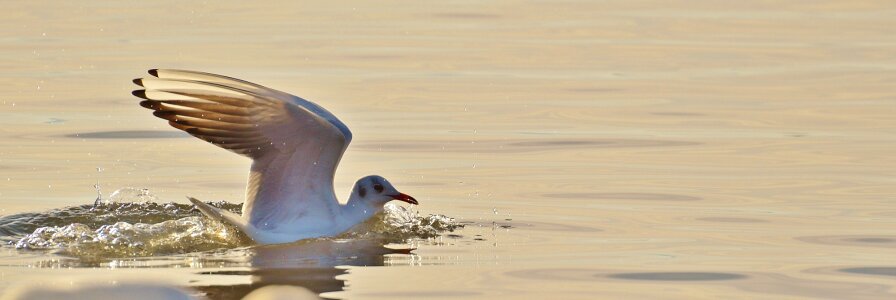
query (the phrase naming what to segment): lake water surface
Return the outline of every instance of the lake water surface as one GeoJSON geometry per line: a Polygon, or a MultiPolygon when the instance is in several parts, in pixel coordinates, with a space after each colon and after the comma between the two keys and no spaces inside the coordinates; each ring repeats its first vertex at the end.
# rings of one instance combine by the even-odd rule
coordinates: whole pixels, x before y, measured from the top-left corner
{"type": "Polygon", "coordinates": [[[330,298],[367,299],[513,299],[774,298],[891,299],[896,297],[896,82],[896,6],[891,1],[741,2],[675,1],[519,1],[426,3],[417,1],[377,1],[364,4],[338,1],[289,1],[268,5],[233,3],[31,1],[8,5],[0,15],[0,193],[0,218],[94,203],[98,191],[106,198],[120,188],[147,189],[158,203],[186,203],[186,195],[209,201],[242,202],[249,160],[180,133],[138,106],[131,81],[152,68],[192,69],[234,76],[298,95],[326,107],[350,127],[355,136],[336,175],[337,195],[345,198],[357,177],[380,174],[422,203],[410,210],[452,217],[465,227],[399,242],[374,239],[322,240],[272,247],[251,247],[238,243],[165,252],[103,254],[87,257],[64,251],[16,249],[14,241],[28,233],[4,232],[0,256],[0,292],[19,286],[150,280],[163,280],[215,299],[236,299],[258,287],[273,284],[299,285],[330,298]]]}

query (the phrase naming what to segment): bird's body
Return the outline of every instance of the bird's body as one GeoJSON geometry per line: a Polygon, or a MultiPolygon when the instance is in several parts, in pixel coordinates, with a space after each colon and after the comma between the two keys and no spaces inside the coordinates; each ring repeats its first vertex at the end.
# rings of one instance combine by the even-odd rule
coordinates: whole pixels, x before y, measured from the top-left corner
{"type": "Polygon", "coordinates": [[[348,127],[322,107],[299,97],[241,80],[214,74],[179,70],[154,70],[149,72],[153,77],[133,80],[145,90],[136,90],[133,94],[145,100],[140,105],[153,110],[155,116],[168,120],[170,125],[208,142],[252,159],[246,197],[241,215],[223,211],[195,199],[189,198],[204,214],[236,226],[256,242],[261,244],[284,243],[303,239],[340,234],[382,210],[382,205],[394,199],[416,204],[415,199],[397,191],[388,181],[378,176],[368,176],[358,180],[346,204],[338,203],[333,187],[333,178],[337,166],[352,137],[348,127]]]}

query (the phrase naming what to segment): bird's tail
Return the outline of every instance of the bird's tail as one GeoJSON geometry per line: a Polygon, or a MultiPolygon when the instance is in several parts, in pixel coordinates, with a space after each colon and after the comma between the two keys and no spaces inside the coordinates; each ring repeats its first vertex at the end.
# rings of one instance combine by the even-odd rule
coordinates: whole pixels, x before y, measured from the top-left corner
{"type": "Polygon", "coordinates": [[[238,215],[229,211],[214,207],[195,198],[187,196],[187,197],[203,214],[212,219],[220,221],[226,224],[229,224],[237,227],[244,233],[248,235],[251,232],[248,232],[248,228],[245,221],[238,215]]]}

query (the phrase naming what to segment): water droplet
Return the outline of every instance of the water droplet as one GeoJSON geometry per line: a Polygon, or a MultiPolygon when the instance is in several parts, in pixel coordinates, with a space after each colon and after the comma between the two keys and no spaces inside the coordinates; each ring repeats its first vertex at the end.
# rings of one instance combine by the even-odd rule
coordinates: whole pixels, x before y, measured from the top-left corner
{"type": "Polygon", "coordinates": [[[111,193],[107,202],[116,203],[144,203],[155,202],[159,199],[148,190],[150,189],[143,188],[139,189],[131,187],[126,187],[117,190],[111,193]]]}
{"type": "Polygon", "coordinates": [[[97,196],[94,203],[94,206],[98,206],[98,205],[102,204],[103,198],[102,200],[102,195],[99,183],[96,183],[94,186],[96,193],[97,191],[97,196]]]}

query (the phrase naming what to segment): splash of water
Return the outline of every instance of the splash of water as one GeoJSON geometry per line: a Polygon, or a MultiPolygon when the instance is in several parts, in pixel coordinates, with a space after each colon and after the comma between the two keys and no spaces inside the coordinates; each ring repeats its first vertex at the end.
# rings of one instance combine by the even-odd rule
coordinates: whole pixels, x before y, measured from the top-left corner
{"type": "Polygon", "coordinates": [[[369,238],[374,237],[389,242],[403,242],[413,238],[431,238],[438,237],[441,233],[452,231],[463,226],[454,219],[443,215],[435,215],[421,216],[417,211],[413,211],[402,206],[388,204],[384,207],[384,211],[367,221],[358,229],[352,230],[342,236],[345,237],[359,238],[364,237],[369,238]]]}
{"type": "MultiPolygon", "coordinates": [[[[67,207],[40,213],[27,213],[0,217],[0,238],[19,249],[48,251],[86,259],[95,259],[121,257],[139,257],[178,254],[241,247],[251,245],[251,241],[237,229],[205,217],[192,205],[173,203],[156,203],[157,198],[144,189],[127,188],[114,192],[108,200],[96,204],[67,207]]],[[[334,239],[373,239],[386,243],[400,243],[415,239],[427,239],[463,226],[451,218],[441,215],[420,216],[417,212],[398,206],[387,205],[385,210],[361,225],[334,239]]],[[[220,201],[210,205],[240,214],[241,205],[220,201]]]]}
{"type": "MultiPolygon", "coordinates": [[[[248,243],[247,239],[235,229],[205,218],[191,205],[171,203],[142,202],[138,203],[130,202],[120,203],[107,201],[98,205],[85,205],[62,208],[40,213],[30,213],[7,216],[0,218],[0,232],[5,240],[19,249],[40,250],[51,250],[57,253],[85,258],[146,256],[185,253],[240,246],[248,243]]],[[[238,212],[240,206],[235,204],[219,202],[211,204],[217,207],[238,212]]]]}
{"type": "Polygon", "coordinates": [[[204,218],[195,216],[152,224],[119,222],[93,229],[83,224],[75,223],[65,226],[41,227],[17,241],[14,246],[19,249],[54,249],[59,253],[80,257],[125,257],[183,253],[234,246],[240,244],[240,239],[232,229],[204,218]]]}

